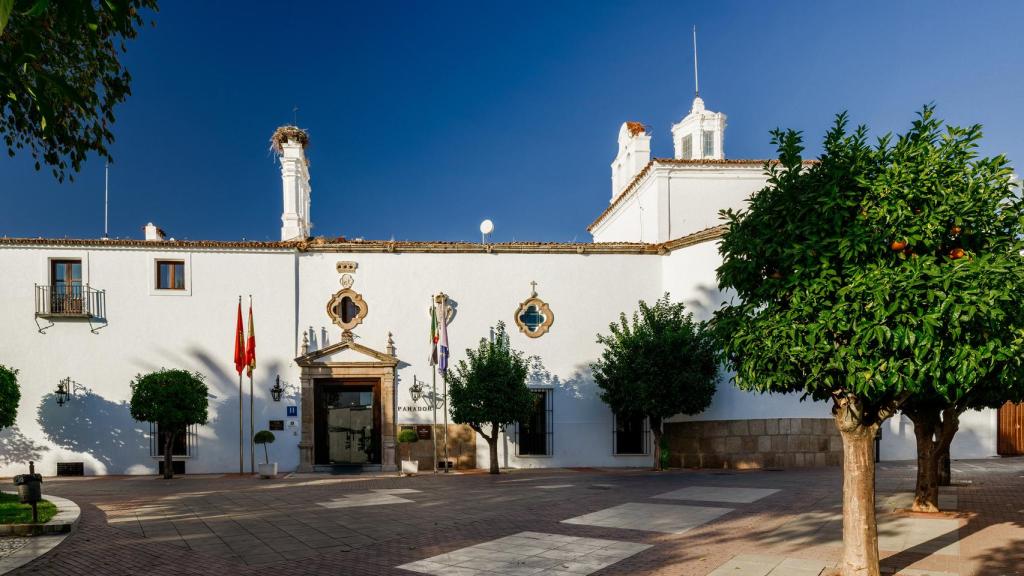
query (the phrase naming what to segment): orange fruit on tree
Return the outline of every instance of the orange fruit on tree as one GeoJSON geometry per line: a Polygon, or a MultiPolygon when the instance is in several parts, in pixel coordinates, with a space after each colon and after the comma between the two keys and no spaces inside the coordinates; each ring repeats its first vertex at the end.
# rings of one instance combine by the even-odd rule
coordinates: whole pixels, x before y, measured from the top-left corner
{"type": "Polygon", "coordinates": [[[907,247],[907,242],[903,240],[896,240],[891,243],[890,246],[893,251],[901,251],[907,247]]]}
{"type": "Polygon", "coordinates": [[[954,260],[962,258],[965,254],[964,249],[960,248],[953,248],[949,253],[949,257],[954,260]]]}

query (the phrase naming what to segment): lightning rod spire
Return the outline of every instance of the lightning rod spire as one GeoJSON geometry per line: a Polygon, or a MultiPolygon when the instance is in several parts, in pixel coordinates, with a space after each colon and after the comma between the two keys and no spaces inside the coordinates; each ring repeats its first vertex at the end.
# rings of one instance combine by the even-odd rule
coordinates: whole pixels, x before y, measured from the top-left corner
{"type": "Polygon", "coordinates": [[[693,29],[693,45],[694,67],[695,97],[699,97],[698,63],[697,48],[697,36],[696,27],[694,24],[693,29]]]}

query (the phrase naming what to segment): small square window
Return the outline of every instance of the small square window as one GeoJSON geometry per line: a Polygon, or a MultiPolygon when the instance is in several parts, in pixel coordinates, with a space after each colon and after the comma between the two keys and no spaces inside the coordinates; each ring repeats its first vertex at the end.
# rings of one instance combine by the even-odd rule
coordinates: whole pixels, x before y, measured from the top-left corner
{"type": "Polygon", "coordinates": [[[158,260],[156,263],[156,288],[159,290],[185,290],[185,265],[183,261],[158,260]]]}

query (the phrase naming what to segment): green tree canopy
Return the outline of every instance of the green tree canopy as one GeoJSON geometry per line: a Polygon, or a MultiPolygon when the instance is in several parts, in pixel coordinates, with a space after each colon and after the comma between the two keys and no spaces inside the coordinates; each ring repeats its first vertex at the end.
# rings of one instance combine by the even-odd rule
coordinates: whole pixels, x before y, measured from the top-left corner
{"type": "Polygon", "coordinates": [[[594,379],[601,390],[600,397],[617,414],[624,417],[648,417],[655,442],[655,467],[661,466],[662,420],[678,414],[698,414],[709,406],[716,390],[718,366],[714,339],[704,323],[695,322],[683,303],[672,303],[666,293],[651,306],[642,300],[630,319],[623,312],[618,323],[610,323],[610,335],[598,335],[597,342],[605,346],[600,360],[592,364],[594,379]]]}
{"type": "Polygon", "coordinates": [[[17,414],[17,410],[21,396],[17,378],[18,370],[0,365],[0,429],[15,425],[17,414]]]}
{"type": "Polygon", "coordinates": [[[13,157],[17,150],[27,147],[36,161],[37,171],[44,162],[59,181],[77,171],[89,153],[94,152],[111,161],[108,147],[115,140],[111,127],[115,120],[113,109],[130,95],[130,73],[120,64],[119,55],[126,50],[126,41],[136,37],[138,27],[143,24],[142,12],[147,9],[156,10],[157,0],[0,0],[0,129],[9,155],[13,157]]]}
{"type": "Polygon", "coordinates": [[[1017,288],[1023,278],[1021,260],[1024,207],[1012,188],[1011,173],[1005,157],[978,158],[975,150],[980,128],[945,127],[927,106],[905,135],[885,136],[869,146],[865,126],[848,132],[846,114],[841,114],[826,135],[819,163],[804,163],[801,134],[793,131],[774,131],[772,142],[778,146],[779,162],[767,165],[768,185],[751,199],[747,210],[724,212],[728,227],[719,247],[724,261],[718,272],[721,289],[735,292],[736,300],[715,313],[716,329],[739,388],[764,392],[794,392],[819,400],[830,400],[844,443],[844,574],[878,574],[877,536],[874,519],[874,472],[872,440],[881,422],[916,397],[936,396],[950,402],[974,394],[989,382],[1010,390],[1020,380],[1022,339],[1017,288]]]}
{"type": "Polygon", "coordinates": [[[459,361],[455,369],[447,376],[452,417],[454,422],[468,425],[488,442],[490,450],[490,472],[495,475],[499,472],[497,450],[499,432],[507,425],[527,419],[533,406],[533,395],[527,385],[527,378],[530,371],[530,360],[523,353],[512,348],[503,322],[498,322],[490,339],[482,338],[476,350],[466,349],[467,359],[459,361]],[[489,434],[483,430],[486,424],[489,428],[489,434]]]}
{"type": "Polygon", "coordinates": [[[208,389],[201,374],[178,369],[162,369],[151,373],[137,376],[131,384],[132,392],[130,403],[130,414],[135,420],[157,423],[164,443],[164,477],[170,479],[173,473],[172,464],[173,441],[177,434],[184,433],[188,426],[195,424],[206,424],[208,417],[208,389]]]}

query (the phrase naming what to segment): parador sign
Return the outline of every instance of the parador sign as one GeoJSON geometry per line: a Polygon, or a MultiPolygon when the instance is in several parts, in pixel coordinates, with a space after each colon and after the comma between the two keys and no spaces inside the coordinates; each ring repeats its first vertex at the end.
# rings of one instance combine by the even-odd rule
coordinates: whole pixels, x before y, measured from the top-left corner
{"type": "Polygon", "coordinates": [[[399,412],[430,412],[433,408],[430,406],[423,406],[413,405],[411,406],[408,405],[404,406],[399,406],[398,409],[399,412]]]}

